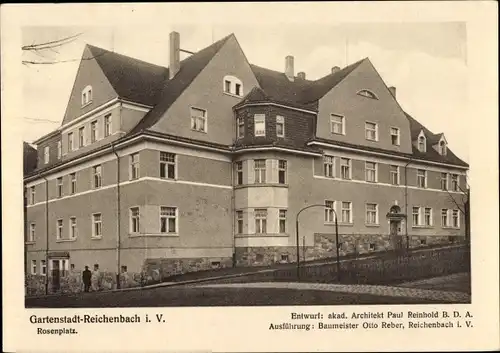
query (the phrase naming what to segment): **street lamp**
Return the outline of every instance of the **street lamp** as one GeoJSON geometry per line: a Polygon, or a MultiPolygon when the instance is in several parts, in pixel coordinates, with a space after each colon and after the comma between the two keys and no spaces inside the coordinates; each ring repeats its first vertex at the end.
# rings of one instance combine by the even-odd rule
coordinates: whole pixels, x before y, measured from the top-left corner
{"type": "Polygon", "coordinates": [[[337,275],[340,279],[340,273],[339,250],[338,226],[337,218],[338,219],[336,211],[332,208],[322,204],[312,204],[314,205],[309,205],[299,210],[296,217],[296,240],[297,262],[297,279],[300,280],[300,260],[299,237],[299,216],[301,212],[306,210],[310,208],[317,207],[327,208],[333,211],[335,215],[335,223],[336,245],[336,259],[337,275]]]}

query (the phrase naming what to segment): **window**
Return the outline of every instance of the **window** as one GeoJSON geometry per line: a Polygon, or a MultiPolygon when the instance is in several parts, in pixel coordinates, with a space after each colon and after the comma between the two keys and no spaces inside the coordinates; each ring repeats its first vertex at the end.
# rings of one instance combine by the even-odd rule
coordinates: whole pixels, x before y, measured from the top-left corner
{"type": "Polygon", "coordinates": [[[358,91],[357,93],[358,95],[369,98],[374,99],[378,99],[376,95],[372,91],[365,89],[358,91]]]}
{"type": "Polygon", "coordinates": [[[335,205],[335,201],[327,200],[325,202],[325,217],[324,219],[325,223],[333,223],[335,220],[335,211],[334,213],[335,205]]]}
{"type": "Polygon", "coordinates": [[[412,214],[413,226],[417,226],[421,225],[420,219],[420,207],[413,207],[412,210],[412,214]]]}
{"type": "Polygon", "coordinates": [[[365,162],[365,180],[369,182],[376,182],[377,180],[377,164],[374,162],[365,162]]]}
{"type": "Polygon", "coordinates": [[[267,233],[267,210],[265,209],[255,209],[255,231],[258,235],[259,234],[267,233]]]}
{"type": "Polygon", "coordinates": [[[98,128],[97,121],[94,121],[90,123],[91,137],[90,135],[91,141],[91,143],[93,143],[97,141],[98,137],[98,128]]]}
{"type": "Polygon", "coordinates": [[[238,128],[237,134],[238,138],[243,138],[245,133],[245,125],[244,118],[242,117],[238,117],[237,122],[238,125],[237,130],[238,128]]]}
{"type": "Polygon", "coordinates": [[[79,148],[84,147],[85,143],[85,127],[80,127],[78,131],[79,140],[79,144],[78,146],[79,148]]]}
{"type": "Polygon", "coordinates": [[[419,136],[418,141],[418,150],[421,152],[426,152],[426,141],[425,136],[419,136]]]}
{"type": "Polygon", "coordinates": [[[340,165],[341,171],[341,178],[344,179],[351,179],[351,160],[347,158],[342,158],[340,159],[341,167],[340,165]]]}
{"type": "Polygon", "coordinates": [[[28,242],[35,242],[35,234],[36,228],[35,223],[31,223],[30,226],[28,237],[28,242]]]}
{"type": "Polygon", "coordinates": [[[441,173],[441,190],[445,190],[444,191],[448,190],[448,174],[446,173],[441,173]]]}
{"type": "Polygon", "coordinates": [[[345,121],[344,117],[339,115],[331,114],[330,117],[330,123],[331,133],[338,134],[344,134],[345,136],[345,121]]]}
{"type": "MultiPolygon", "coordinates": [[[[160,233],[177,233],[177,207],[161,207],[160,212],[160,233]]],[[[137,216],[137,226],[136,231],[132,232],[138,232],[139,230],[138,223],[139,225],[138,215],[137,216]]],[[[138,209],[136,213],[138,214],[138,209]]]]}
{"type": "Polygon", "coordinates": [[[341,207],[341,222],[344,223],[352,223],[352,203],[350,202],[342,202],[341,207]]]}
{"type": "Polygon", "coordinates": [[[235,163],[236,169],[236,185],[242,185],[243,183],[243,163],[240,161],[235,163]]]}
{"type": "Polygon", "coordinates": [[[175,179],[176,171],[176,155],[171,153],[164,152],[160,152],[160,177],[163,178],[171,179],[175,179]]]}
{"type": "Polygon", "coordinates": [[[207,111],[202,109],[191,107],[191,129],[197,131],[203,132],[207,132],[207,111]]]}
{"type": "Polygon", "coordinates": [[[58,198],[62,197],[63,191],[63,178],[61,177],[57,178],[56,180],[57,196],[58,198]]]}
{"type": "Polygon", "coordinates": [[[35,186],[31,186],[30,189],[30,204],[35,204],[35,186]]]}
{"type": "Polygon", "coordinates": [[[63,238],[63,221],[64,220],[61,219],[57,220],[56,238],[57,239],[59,240],[63,238]]]}
{"type": "Polygon", "coordinates": [[[102,236],[102,218],[100,213],[98,213],[92,215],[92,224],[93,222],[92,231],[92,237],[97,238],[102,236]]]}
{"type": "Polygon", "coordinates": [[[44,147],[44,162],[45,164],[49,163],[50,157],[50,151],[49,146],[45,146],[47,147],[44,147]]]}
{"type": "Polygon", "coordinates": [[[69,133],[68,134],[68,151],[73,151],[74,149],[74,137],[72,132],[71,132],[69,133]]]}
{"type": "Polygon", "coordinates": [[[288,262],[289,260],[289,255],[287,254],[281,254],[281,261],[284,262],[288,262]]]}
{"type": "Polygon", "coordinates": [[[63,142],[59,141],[57,143],[57,158],[60,159],[61,159],[62,155],[62,143],[63,142]]]}
{"type": "Polygon", "coordinates": [[[400,144],[400,130],[397,128],[390,128],[391,140],[392,145],[396,145],[399,146],[400,144]]]}
{"type": "Polygon", "coordinates": [[[421,169],[417,169],[417,186],[421,188],[426,188],[427,184],[426,171],[421,169]]]}
{"type": "Polygon", "coordinates": [[[138,179],[139,177],[139,166],[140,168],[139,159],[139,153],[135,153],[130,156],[130,179],[133,180],[138,179]]]}
{"type": "Polygon", "coordinates": [[[242,95],[243,97],[243,86],[242,82],[238,78],[233,76],[228,75],[224,77],[223,82],[223,87],[224,93],[241,97],[242,95]]]}
{"type": "Polygon", "coordinates": [[[444,156],[447,152],[447,148],[446,143],[445,141],[440,141],[439,144],[439,153],[444,156]]]}
{"type": "Polygon", "coordinates": [[[432,226],[432,209],[430,208],[425,208],[424,211],[424,225],[429,227],[432,226]]]}
{"type": "Polygon", "coordinates": [[[137,207],[132,207],[134,208],[130,208],[130,232],[133,233],[139,233],[140,229],[140,215],[139,208],[137,207]]]}
{"type": "Polygon", "coordinates": [[[254,136],[265,136],[266,132],[265,119],[265,114],[255,114],[254,117],[254,136]]]}
{"type": "Polygon", "coordinates": [[[286,233],[286,226],[287,210],[279,210],[279,232],[282,233],[286,233]]]}
{"type": "Polygon", "coordinates": [[[36,260],[31,260],[31,273],[32,275],[36,275],[37,273],[37,265],[36,260]]]}
{"type": "Polygon", "coordinates": [[[277,137],[284,137],[285,135],[285,120],[283,116],[278,115],[277,117],[276,115],[276,131],[277,137]]]}
{"type": "Polygon", "coordinates": [[[399,166],[395,165],[391,165],[390,168],[390,180],[392,185],[399,185],[400,181],[399,180],[399,166]]]}
{"type": "Polygon", "coordinates": [[[460,227],[459,212],[458,210],[453,210],[452,213],[452,224],[453,228],[458,228],[460,227]]]}
{"type": "Polygon", "coordinates": [[[76,239],[77,235],[77,226],[76,217],[71,217],[69,222],[70,238],[71,239],[76,239]]]}
{"type": "Polygon", "coordinates": [[[40,274],[44,276],[48,273],[47,272],[46,260],[41,260],[40,263],[41,266],[40,270],[40,274]]]}
{"type": "Polygon", "coordinates": [[[90,86],[86,86],[82,91],[82,98],[81,102],[82,106],[84,106],[92,102],[92,87],[90,86]]]}
{"type": "Polygon", "coordinates": [[[368,140],[377,141],[378,139],[378,125],[375,123],[370,122],[366,122],[365,125],[365,138],[368,140]]]}
{"type": "Polygon", "coordinates": [[[237,225],[236,233],[239,234],[243,234],[244,219],[243,218],[243,211],[239,210],[241,211],[236,211],[236,227],[237,225]]]}
{"type": "Polygon", "coordinates": [[[104,117],[104,137],[107,137],[111,135],[112,129],[112,116],[113,115],[109,114],[104,117]]]}
{"type": "Polygon", "coordinates": [[[334,177],[334,158],[335,157],[326,155],[323,157],[324,171],[324,176],[327,177],[334,177]]]}
{"type": "Polygon", "coordinates": [[[77,190],[77,186],[76,173],[71,173],[70,176],[70,192],[71,194],[75,194],[77,190]]]}
{"type": "Polygon", "coordinates": [[[378,223],[378,204],[368,203],[366,205],[366,224],[373,225],[377,225],[378,223]]]}
{"type": "Polygon", "coordinates": [[[286,184],[287,165],[287,161],[285,160],[279,160],[278,163],[278,183],[281,184],[286,184]]]}
{"type": "Polygon", "coordinates": [[[459,176],[456,174],[451,174],[451,187],[452,191],[459,191],[459,185],[458,180],[459,176]]]}
{"type": "Polygon", "coordinates": [[[449,227],[448,212],[448,210],[446,209],[442,209],[441,212],[441,226],[444,227],[449,227]]]}
{"type": "Polygon", "coordinates": [[[255,160],[254,163],[255,183],[265,183],[266,181],[266,160],[261,159],[259,160],[255,160]]]}
{"type": "Polygon", "coordinates": [[[97,165],[92,168],[93,180],[93,187],[96,188],[100,188],[102,185],[102,169],[101,165],[97,165]]]}

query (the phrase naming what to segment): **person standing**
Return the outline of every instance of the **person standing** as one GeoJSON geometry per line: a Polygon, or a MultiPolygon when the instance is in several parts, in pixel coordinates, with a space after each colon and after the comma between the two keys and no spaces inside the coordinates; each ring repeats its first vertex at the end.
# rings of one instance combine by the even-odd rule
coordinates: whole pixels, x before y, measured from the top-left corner
{"type": "Polygon", "coordinates": [[[88,267],[89,266],[85,266],[85,269],[82,274],[82,279],[84,286],[84,290],[85,292],[89,292],[91,284],[91,280],[92,274],[88,267]]]}
{"type": "Polygon", "coordinates": [[[92,285],[92,291],[99,291],[100,289],[100,285],[101,277],[98,264],[95,264],[94,266],[94,270],[93,270],[91,279],[92,285]]]}

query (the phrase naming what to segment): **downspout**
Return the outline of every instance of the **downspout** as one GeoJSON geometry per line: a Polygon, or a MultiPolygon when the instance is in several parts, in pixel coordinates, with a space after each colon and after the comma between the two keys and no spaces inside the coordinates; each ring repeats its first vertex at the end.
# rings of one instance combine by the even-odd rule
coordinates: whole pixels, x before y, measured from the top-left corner
{"type": "Polygon", "coordinates": [[[405,227],[406,247],[407,250],[409,250],[409,245],[408,224],[409,220],[408,213],[408,177],[407,168],[409,164],[414,160],[410,157],[409,161],[406,164],[404,168],[405,168],[405,216],[406,214],[405,227]]]}
{"type": "Polygon", "coordinates": [[[233,187],[231,189],[231,212],[230,212],[232,220],[231,219],[232,229],[232,266],[236,268],[236,264],[235,243],[235,197],[234,178],[235,176],[234,171],[235,167],[233,162],[231,166],[231,182],[233,187]]]}
{"type": "Polygon", "coordinates": [[[49,267],[50,269],[49,262],[49,223],[48,202],[48,179],[45,177],[42,178],[45,180],[45,210],[46,232],[46,252],[45,257],[46,265],[45,286],[45,294],[48,295],[49,277],[49,267]]]}
{"type": "Polygon", "coordinates": [[[117,183],[117,196],[116,194],[117,200],[117,237],[116,250],[117,272],[116,278],[117,282],[117,289],[120,289],[121,285],[120,284],[120,280],[121,260],[120,256],[121,238],[121,210],[120,187],[120,160],[113,143],[111,143],[111,147],[113,152],[117,158],[117,177],[116,175],[117,183]]]}

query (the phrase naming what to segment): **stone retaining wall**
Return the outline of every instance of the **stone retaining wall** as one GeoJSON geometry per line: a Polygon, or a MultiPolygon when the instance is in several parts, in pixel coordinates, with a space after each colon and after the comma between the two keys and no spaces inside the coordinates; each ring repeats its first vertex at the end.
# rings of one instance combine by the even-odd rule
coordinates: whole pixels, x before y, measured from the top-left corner
{"type": "Polygon", "coordinates": [[[221,268],[232,267],[232,258],[228,257],[215,257],[211,258],[191,258],[169,259],[162,258],[148,259],[145,261],[144,270],[151,279],[152,282],[160,282],[169,277],[186,273],[221,268]]]}

